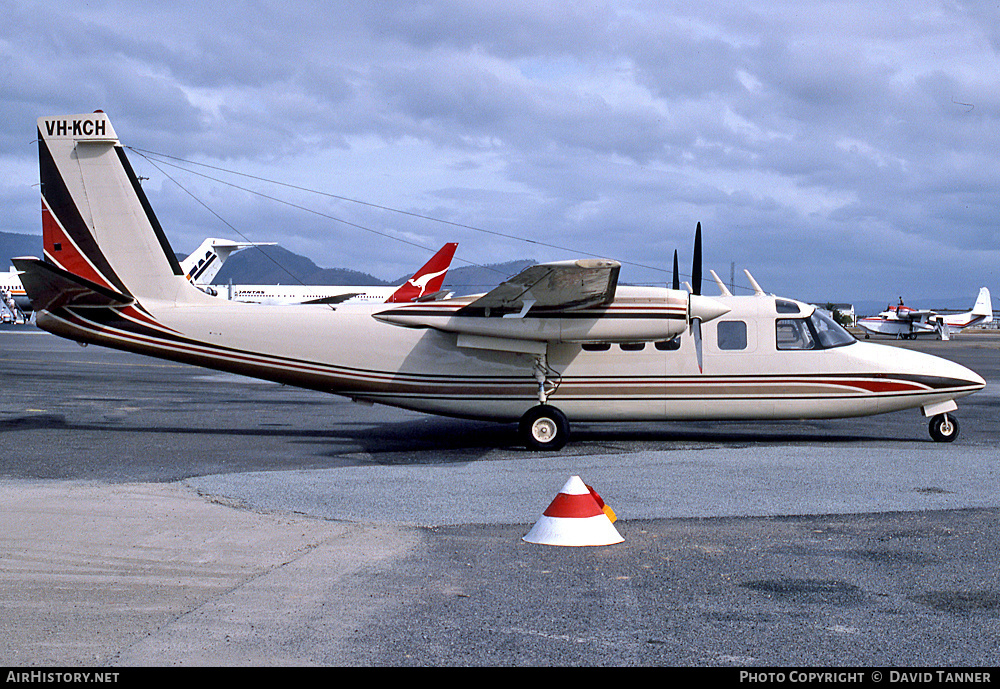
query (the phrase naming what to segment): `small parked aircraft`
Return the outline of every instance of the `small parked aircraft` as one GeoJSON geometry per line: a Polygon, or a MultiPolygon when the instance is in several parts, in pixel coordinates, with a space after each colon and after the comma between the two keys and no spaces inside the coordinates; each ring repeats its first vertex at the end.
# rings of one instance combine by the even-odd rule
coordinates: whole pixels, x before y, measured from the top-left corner
{"type": "Polygon", "coordinates": [[[898,339],[915,339],[919,336],[936,334],[939,339],[947,340],[953,335],[972,325],[990,323],[993,319],[991,296],[988,287],[982,287],[972,310],[964,313],[943,315],[931,310],[918,310],[904,305],[901,298],[898,305],[889,305],[886,310],[875,316],[858,319],[858,325],[866,331],[866,340],[873,334],[893,335],[898,339]]]}
{"type": "Polygon", "coordinates": [[[599,258],[533,265],[484,294],[393,304],[255,306],[212,297],[190,285],[175,257],[105,113],[39,118],[38,133],[45,259],[13,259],[37,310],[37,325],[63,337],[374,402],[437,414],[518,423],[524,443],[532,449],[559,449],[568,441],[571,422],[722,419],[753,420],[852,417],[919,407],[930,420],[932,438],[947,442],[957,437],[956,400],[983,388],[986,382],[971,370],[942,358],[889,346],[860,342],[811,305],[757,291],[753,296],[701,295],[701,231],[697,228],[691,290],[660,288],[618,285],[619,262],[599,258]],[[263,330],[254,316],[265,308],[282,327],[263,330]]]}

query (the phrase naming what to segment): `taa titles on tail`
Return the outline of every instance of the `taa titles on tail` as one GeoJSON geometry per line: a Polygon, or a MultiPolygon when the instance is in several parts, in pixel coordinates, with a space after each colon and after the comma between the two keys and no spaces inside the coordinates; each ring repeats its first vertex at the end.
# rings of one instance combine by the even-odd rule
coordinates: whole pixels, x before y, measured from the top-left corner
{"type": "Polygon", "coordinates": [[[720,297],[701,295],[701,232],[697,230],[691,289],[661,288],[618,285],[619,262],[597,258],[533,265],[484,294],[392,303],[345,303],[337,305],[251,305],[213,297],[192,286],[178,263],[105,113],[98,113],[38,119],[38,132],[45,259],[14,259],[37,310],[37,325],[63,337],[428,413],[518,423],[525,444],[532,449],[558,449],[566,443],[573,423],[704,419],[759,420],[855,417],[919,407],[928,418],[934,440],[952,440],[957,436],[956,400],[984,387],[983,378],[961,365],[926,354],[858,341],[832,320],[806,303],[763,293],[734,297],[720,284],[720,297]],[[252,315],[268,308],[282,328],[263,331],[252,315]]]}
{"type": "Polygon", "coordinates": [[[929,310],[920,310],[904,305],[902,298],[897,305],[889,305],[887,309],[875,316],[858,319],[858,325],[865,330],[865,338],[869,339],[871,334],[893,335],[896,339],[914,339],[922,335],[936,335],[938,339],[949,340],[951,336],[971,326],[991,323],[993,319],[993,311],[990,290],[982,286],[972,310],[963,313],[951,314],[942,314],[929,310]]]}

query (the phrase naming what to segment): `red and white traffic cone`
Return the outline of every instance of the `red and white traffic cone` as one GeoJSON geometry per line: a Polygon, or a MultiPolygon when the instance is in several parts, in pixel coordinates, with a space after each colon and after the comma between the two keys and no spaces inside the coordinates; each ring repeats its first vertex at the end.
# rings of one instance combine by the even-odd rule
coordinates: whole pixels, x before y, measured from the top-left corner
{"type": "Polygon", "coordinates": [[[612,523],[616,517],[610,507],[606,506],[598,494],[583,482],[579,476],[573,476],[566,483],[541,517],[523,538],[525,542],[541,544],[569,546],[597,546],[618,543],[624,540],[612,523]]]}

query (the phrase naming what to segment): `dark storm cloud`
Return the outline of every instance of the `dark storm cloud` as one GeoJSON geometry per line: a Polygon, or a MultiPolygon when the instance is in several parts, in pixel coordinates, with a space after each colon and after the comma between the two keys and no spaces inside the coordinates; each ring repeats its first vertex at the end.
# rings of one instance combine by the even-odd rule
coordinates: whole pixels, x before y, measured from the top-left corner
{"type": "MultiPolygon", "coordinates": [[[[37,193],[23,177],[33,168],[33,122],[39,115],[105,109],[125,143],[485,229],[653,266],[669,266],[674,248],[688,251],[695,222],[706,224],[706,257],[725,273],[733,261],[754,271],[769,289],[816,299],[915,290],[930,294],[969,294],[990,280],[998,257],[996,212],[1000,101],[997,8],[984,3],[912,1],[885,6],[863,2],[674,3],[664,2],[496,3],[461,1],[315,4],[292,1],[281,3],[7,3],[0,37],[5,185],[0,190],[7,217],[19,223],[37,214],[37,193]]],[[[257,197],[223,200],[228,189],[196,176],[183,182],[260,241],[280,241],[325,265],[365,262],[395,278],[418,260],[411,245],[371,237],[352,241],[347,230],[257,197]]],[[[323,212],[432,247],[457,239],[465,258],[480,262],[517,258],[558,259],[568,255],[456,227],[313,198],[323,212]]],[[[192,248],[202,236],[224,232],[155,169],[139,161],[153,178],[147,184],[178,248],[192,248]]],[[[635,268],[635,279],[662,279],[664,274],[635,268]]]]}

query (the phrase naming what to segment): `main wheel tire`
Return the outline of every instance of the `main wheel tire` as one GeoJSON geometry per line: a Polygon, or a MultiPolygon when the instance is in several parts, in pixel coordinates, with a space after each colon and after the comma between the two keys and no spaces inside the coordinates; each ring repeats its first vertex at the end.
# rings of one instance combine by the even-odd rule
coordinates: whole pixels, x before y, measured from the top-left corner
{"type": "Polygon", "coordinates": [[[530,449],[556,451],[564,447],[569,438],[569,423],[565,414],[555,407],[548,405],[539,405],[527,411],[522,417],[519,424],[519,432],[526,446],[530,449]]]}
{"type": "Polygon", "coordinates": [[[929,432],[932,438],[936,442],[952,442],[959,436],[959,426],[958,421],[954,416],[947,414],[940,414],[933,417],[929,424],[929,432]]]}

